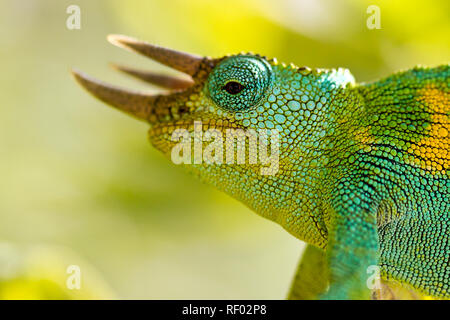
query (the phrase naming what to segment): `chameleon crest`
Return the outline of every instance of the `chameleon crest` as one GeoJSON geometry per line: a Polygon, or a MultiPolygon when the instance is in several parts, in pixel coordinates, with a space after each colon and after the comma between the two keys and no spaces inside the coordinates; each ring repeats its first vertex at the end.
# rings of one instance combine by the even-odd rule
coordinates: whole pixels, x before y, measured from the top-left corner
{"type": "Polygon", "coordinates": [[[277,164],[260,171],[265,164],[256,162],[250,146],[243,149],[244,162],[225,162],[223,153],[213,152],[215,161],[203,162],[194,161],[184,166],[206,182],[240,200],[259,214],[279,224],[297,238],[308,243],[288,297],[295,299],[348,299],[391,298],[430,296],[438,298],[450,298],[450,212],[448,168],[449,164],[449,65],[432,68],[415,68],[369,84],[356,84],[348,69],[313,69],[282,64],[273,59],[253,54],[237,54],[215,59],[174,51],[123,36],[112,35],[107,38],[114,44],[137,52],[184,73],[185,77],[172,77],[120,66],[116,68],[140,79],[167,89],[165,93],[154,95],[127,90],[108,85],[74,70],[73,75],[81,85],[99,99],[149,124],[149,137],[152,144],[170,158],[177,143],[174,139],[175,133],[182,129],[190,132],[185,138],[190,140],[197,120],[203,124],[201,130],[216,130],[215,141],[231,132],[264,132],[277,134],[277,164]],[[372,271],[381,273],[382,284],[369,285],[372,271]]]}

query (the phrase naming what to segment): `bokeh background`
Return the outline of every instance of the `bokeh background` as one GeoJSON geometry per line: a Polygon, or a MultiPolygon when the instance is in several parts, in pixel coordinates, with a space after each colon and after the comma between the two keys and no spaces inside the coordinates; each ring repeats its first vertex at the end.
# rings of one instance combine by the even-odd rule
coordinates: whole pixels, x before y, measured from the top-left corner
{"type": "Polygon", "coordinates": [[[258,216],[236,201],[200,183],[157,153],[147,142],[145,125],[106,107],[78,87],[69,75],[70,67],[77,67],[100,79],[130,88],[158,90],[117,74],[108,68],[107,62],[118,62],[132,66],[171,72],[153,62],[110,45],[104,38],[108,33],[122,33],[172,48],[205,55],[216,56],[243,51],[254,51],[287,62],[314,67],[348,67],[359,81],[370,81],[418,64],[431,66],[449,62],[450,9],[448,0],[375,1],[355,0],[248,0],[170,0],[126,1],[112,0],[82,1],[70,0],[0,0],[0,298],[62,298],[189,299],[281,299],[285,297],[303,245],[278,226],[258,216]],[[66,8],[73,3],[81,7],[81,30],[66,29],[66,8]],[[69,290],[66,286],[68,265],[80,265],[82,277],[82,290],[69,290]],[[369,30],[366,25],[368,5],[377,4],[381,10],[381,30],[369,30]]]}

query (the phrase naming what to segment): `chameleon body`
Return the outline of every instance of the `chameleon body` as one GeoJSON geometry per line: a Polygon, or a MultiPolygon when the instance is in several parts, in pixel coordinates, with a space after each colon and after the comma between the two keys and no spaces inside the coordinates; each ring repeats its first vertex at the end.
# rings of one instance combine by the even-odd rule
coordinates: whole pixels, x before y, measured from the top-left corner
{"type": "Polygon", "coordinates": [[[395,284],[418,295],[450,299],[450,238],[449,159],[450,125],[449,64],[433,68],[417,67],[369,84],[357,84],[347,69],[313,69],[282,64],[275,60],[251,54],[238,54],[216,59],[198,57],[155,46],[123,36],[110,36],[110,41],[117,45],[139,52],[191,76],[185,83],[158,80],[157,75],[119,67],[123,71],[150,82],[172,88],[172,92],[155,96],[124,90],[98,82],[78,72],[74,72],[76,79],[89,91],[102,100],[150,124],[149,136],[151,143],[169,157],[175,142],[170,137],[177,128],[193,129],[193,121],[201,120],[204,127],[224,131],[229,128],[278,130],[279,134],[279,171],[273,175],[261,175],[260,164],[186,164],[186,168],[208,183],[240,200],[260,215],[276,222],[294,236],[308,244],[291,289],[290,298],[313,299],[353,299],[384,298],[386,294],[376,295],[368,285],[369,269],[379,266],[383,283],[389,287],[395,284]]]}

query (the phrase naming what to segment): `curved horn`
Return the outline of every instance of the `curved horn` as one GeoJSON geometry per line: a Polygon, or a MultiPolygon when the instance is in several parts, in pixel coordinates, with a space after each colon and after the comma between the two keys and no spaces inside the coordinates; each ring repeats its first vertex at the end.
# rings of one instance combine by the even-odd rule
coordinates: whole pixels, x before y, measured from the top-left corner
{"type": "Polygon", "coordinates": [[[192,76],[196,73],[203,58],[199,56],[187,53],[185,53],[162,47],[155,45],[129,37],[121,35],[108,35],[107,38],[109,42],[117,46],[140,53],[141,54],[177,70],[192,76]]]}
{"type": "Polygon", "coordinates": [[[110,64],[114,69],[118,70],[141,80],[145,82],[165,88],[178,90],[179,89],[185,89],[193,85],[195,83],[190,79],[165,75],[148,71],[143,71],[115,64],[110,64]]]}
{"type": "Polygon", "coordinates": [[[106,103],[141,120],[147,120],[152,108],[158,96],[154,96],[142,93],[127,90],[112,86],[90,77],[82,72],[75,70],[70,71],[78,83],[90,93],[94,96],[106,103]]]}

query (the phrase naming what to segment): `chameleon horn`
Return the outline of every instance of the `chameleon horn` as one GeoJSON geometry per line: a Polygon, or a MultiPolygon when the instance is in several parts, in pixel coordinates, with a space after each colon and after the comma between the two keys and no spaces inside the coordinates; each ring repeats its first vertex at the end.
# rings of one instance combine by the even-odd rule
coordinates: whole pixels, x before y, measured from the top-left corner
{"type": "Polygon", "coordinates": [[[194,82],[190,79],[186,78],[176,77],[156,73],[149,71],[143,71],[119,65],[114,64],[110,64],[114,69],[118,70],[141,80],[145,82],[159,86],[163,88],[171,89],[176,90],[185,89],[193,85],[194,82]]]}
{"type": "Polygon", "coordinates": [[[159,62],[167,66],[192,76],[195,75],[203,58],[199,56],[187,53],[185,53],[162,47],[155,45],[129,37],[121,35],[108,35],[107,39],[111,43],[115,45],[141,54],[159,62]]]}
{"type": "Polygon", "coordinates": [[[147,120],[151,112],[151,109],[154,104],[158,96],[154,96],[142,93],[130,91],[109,85],[88,76],[80,71],[72,70],[72,74],[78,83],[90,93],[94,96],[106,103],[141,120],[147,120]]]}

